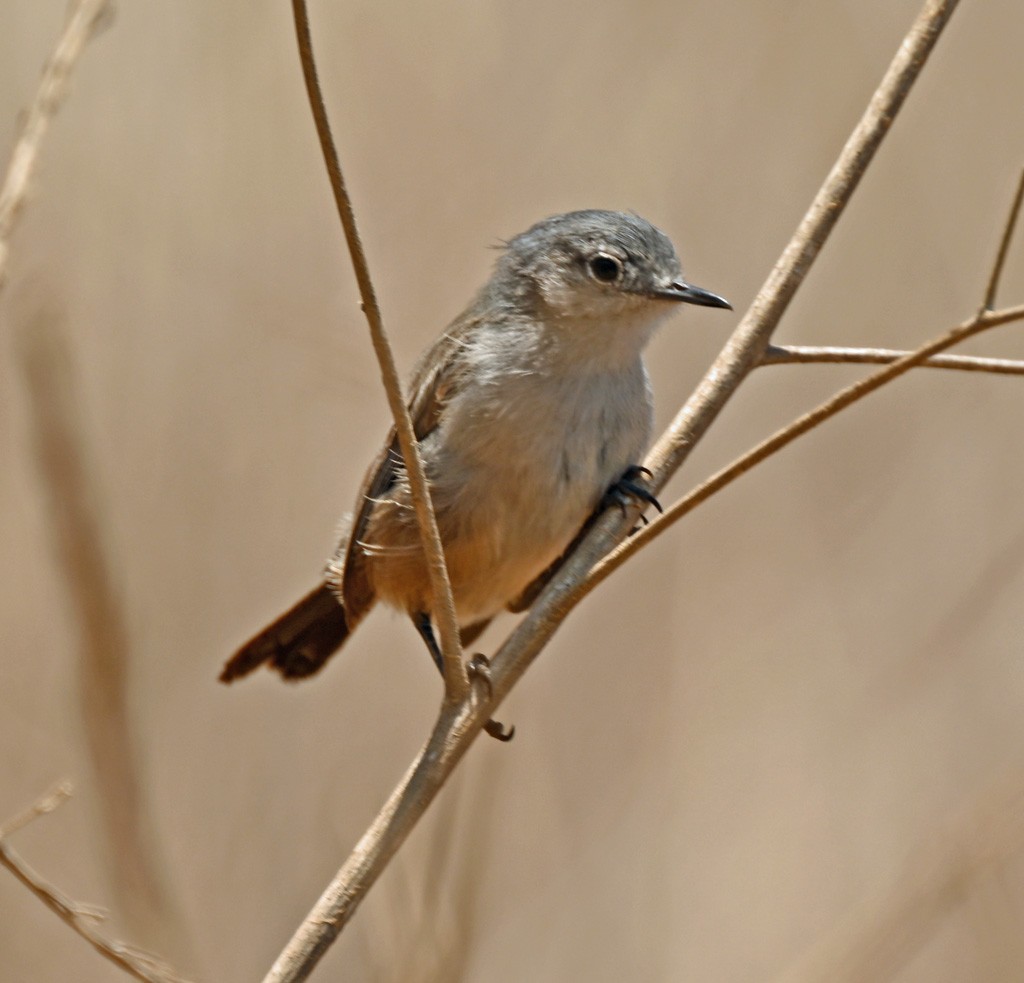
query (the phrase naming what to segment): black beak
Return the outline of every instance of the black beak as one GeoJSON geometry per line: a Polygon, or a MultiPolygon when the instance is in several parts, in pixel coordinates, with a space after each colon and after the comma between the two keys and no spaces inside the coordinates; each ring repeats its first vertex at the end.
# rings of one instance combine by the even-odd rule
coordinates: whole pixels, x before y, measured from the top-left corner
{"type": "Polygon", "coordinates": [[[698,305],[732,310],[732,305],[722,297],[704,289],[686,283],[682,281],[675,281],[667,286],[653,291],[655,297],[698,305]]]}

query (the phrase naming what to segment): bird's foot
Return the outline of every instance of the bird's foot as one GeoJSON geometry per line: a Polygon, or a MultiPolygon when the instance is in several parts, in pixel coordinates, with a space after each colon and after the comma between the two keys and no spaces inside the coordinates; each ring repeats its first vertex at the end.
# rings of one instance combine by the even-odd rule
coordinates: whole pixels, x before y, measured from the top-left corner
{"type": "MultiPolygon", "coordinates": [[[[485,655],[478,653],[471,658],[468,664],[468,672],[471,678],[481,680],[484,684],[489,700],[493,698],[493,690],[490,663],[485,655]]],[[[511,741],[515,733],[515,725],[506,729],[502,723],[496,720],[490,719],[484,724],[483,730],[491,737],[503,742],[511,741]]]]}
{"type": "MultiPolygon", "coordinates": [[[[651,477],[653,473],[645,467],[638,465],[633,465],[626,469],[617,481],[611,485],[605,494],[603,503],[605,507],[618,506],[624,515],[631,500],[638,500],[652,506],[660,513],[664,512],[663,507],[655,496],[640,480],[651,477]]],[[[646,525],[649,521],[641,513],[640,520],[646,525]]]]}

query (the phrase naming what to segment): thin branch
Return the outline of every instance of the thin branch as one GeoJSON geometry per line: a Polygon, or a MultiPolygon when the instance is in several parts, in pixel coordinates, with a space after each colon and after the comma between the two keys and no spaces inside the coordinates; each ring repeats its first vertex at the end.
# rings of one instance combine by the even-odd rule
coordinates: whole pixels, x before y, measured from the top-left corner
{"type": "MultiPolygon", "coordinates": [[[[809,346],[796,345],[789,346],[770,345],[764,354],[761,365],[766,366],[815,363],[850,364],[889,364],[907,356],[911,352],[890,349],[809,346]]],[[[935,355],[919,363],[917,367],[1012,375],[1024,375],[1024,361],[1007,359],[952,355],[935,355]]]]}
{"type": "MultiPolygon", "coordinates": [[[[990,311],[983,302],[975,316],[939,337],[900,357],[887,367],[845,388],[809,412],[804,414],[707,479],[628,540],[620,543],[593,568],[586,580],[572,589],[571,603],[576,604],[624,562],[704,501],[762,461],[837,413],[906,372],[925,363],[928,359],[980,332],[1005,324],[1024,319],[1024,305],[999,311],[990,311]]],[[[1006,257],[1008,245],[1012,237],[1019,215],[1024,182],[1024,173],[1010,208],[984,295],[986,301],[995,294],[1006,257]]]]}
{"type": "Polygon", "coordinates": [[[463,701],[458,707],[445,703],[429,738],[351,854],[279,956],[262,983],[290,983],[307,979],[317,963],[350,919],[359,903],[420,819],[446,779],[465,754],[488,717],[486,706],[463,701]]]}
{"type": "MultiPolygon", "coordinates": [[[[957,4],[955,0],[927,0],[901,44],[862,117],[774,269],[723,350],[666,432],[662,435],[644,463],[653,471],[652,484],[657,491],[676,472],[749,372],[756,367],[781,316],[848,201],[899,110],[957,4]]],[[[492,676],[496,703],[505,696],[577,602],[575,594],[593,566],[625,537],[636,521],[639,507],[622,516],[617,508],[607,510],[538,598],[522,622],[492,660],[492,676]]]]}
{"type": "Polygon", "coordinates": [[[351,202],[332,135],[315,64],[307,10],[305,0],[293,0],[292,5],[303,75],[320,144],[361,297],[361,306],[367,320],[388,401],[395,423],[398,440],[408,475],[434,601],[434,616],[438,624],[443,662],[445,700],[454,704],[465,698],[470,689],[468,677],[462,658],[456,614],[440,536],[418,443],[374,289],[351,202]]]}
{"type": "Polygon", "coordinates": [[[27,810],[3,824],[0,840],[0,865],[4,866],[28,889],[98,952],[134,978],[149,983],[188,983],[160,959],[119,941],[108,939],[94,927],[105,918],[101,909],[76,902],[42,879],[6,842],[7,836],[40,816],[52,811],[70,796],[70,783],[62,782],[27,810]]]}
{"type": "Polygon", "coordinates": [[[26,115],[21,135],[15,143],[0,190],[0,287],[4,282],[9,254],[9,241],[29,193],[32,178],[46,133],[62,102],[70,76],[86,44],[100,24],[111,12],[110,0],[76,0],[70,10],[63,30],[43,71],[42,79],[26,115]]]}
{"type": "Polygon", "coordinates": [[[707,479],[627,540],[623,541],[594,566],[586,580],[572,589],[565,602],[572,606],[576,604],[624,562],[696,507],[756,465],[834,415],[906,372],[920,365],[933,355],[985,330],[1014,321],[1024,320],[1024,305],[995,312],[984,312],[915,350],[905,354],[886,368],[845,388],[809,412],[804,414],[707,479]]]}
{"type": "Polygon", "coordinates": [[[573,586],[570,604],[575,605],[624,562],[704,501],[762,461],[837,413],[906,372],[925,363],[930,358],[980,332],[1024,318],[1024,305],[993,312],[984,305],[997,289],[1007,252],[1019,215],[1024,182],[1024,173],[1010,208],[985,292],[983,303],[974,317],[913,351],[902,355],[885,368],[845,388],[809,412],[804,414],[704,481],[629,539],[620,543],[595,566],[583,583],[573,586]]]}
{"type": "MultiPolygon", "coordinates": [[[[744,377],[758,364],[781,317],[835,225],[894,120],[943,29],[957,5],[957,0],[927,0],[839,157],[769,277],[736,330],[695,391],[648,457],[647,465],[654,473],[653,486],[658,490],[680,466],[737,389],[744,377]]],[[[629,523],[619,523],[620,539],[629,523]]]]}
{"type": "MultiPolygon", "coordinates": [[[[836,363],[888,364],[909,356],[911,352],[883,349],[806,346],[784,346],[768,345],[759,365],[775,365],[817,362],[836,363]]],[[[1024,196],[1024,170],[1022,170],[1004,225],[977,317],[980,321],[992,312],[1011,242],[1017,226],[1024,196]]],[[[1013,360],[964,356],[937,355],[916,363],[920,367],[952,369],[1017,375],[1024,373],[1024,362],[1013,360]]]]}
{"type": "MultiPolygon", "coordinates": [[[[444,705],[430,738],[372,824],[274,964],[264,983],[283,983],[304,980],[356,910],[363,898],[429,805],[477,735],[490,711],[507,695],[572,608],[571,596],[593,564],[627,533],[635,518],[612,509],[605,513],[533,605],[528,614],[494,657],[491,669],[494,702],[487,707],[472,701],[444,705]]],[[[648,459],[659,488],[683,462],[693,444],[701,437],[743,379],[757,365],[774,328],[857,185],[957,4],[955,0],[927,0],[838,160],[782,257],[725,349],[648,459]]]]}
{"type": "Polygon", "coordinates": [[[71,782],[65,779],[58,783],[29,807],[22,812],[7,820],[0,828],[0,842],[36,819],[55,810],[72,795],[73,788],[71,782]]]}
{"type": "Polygon", "coordinates": [[[1022,170],[1018,183],[1015,195],[1009,211],[994,263],[989,277],[982,304],[978,314],[994,308],[997,294],[1010,244],[1017,224],[1021,207],[1024,200],[1024,170],[1022,170]]]}

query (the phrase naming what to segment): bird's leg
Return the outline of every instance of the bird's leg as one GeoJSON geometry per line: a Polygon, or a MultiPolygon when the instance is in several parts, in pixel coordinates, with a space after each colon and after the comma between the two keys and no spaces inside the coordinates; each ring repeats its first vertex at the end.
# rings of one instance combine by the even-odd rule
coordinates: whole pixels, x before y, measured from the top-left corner
{"type": "MultiPolygon", "coordinates": [[[[435,664],[443,679],[444,673],[443,656],[434,634],[430,614],[426,612],[416,612],[411,615],[415,627],[424,641],[435,664]]],[[[478,654],[473,656],[468,665],[469,675],[483,680],[490,699],[493,693],[492,689],[489,662],[484,655],[478,654]]],[[[506,729],[501,722],[489,718],[483,728],[488,735],[502,742],[511,741],[515,732],[515,726],[506,729]]]]}
{"type": "Polygon", "coordinates": [[[412,619],[417,630],[427,647],[433,661],[439,672],[444,676],[444,665],[441,651],[434,634],[430,615],[426,612],[420,612],[412,614],[412,619]]]}

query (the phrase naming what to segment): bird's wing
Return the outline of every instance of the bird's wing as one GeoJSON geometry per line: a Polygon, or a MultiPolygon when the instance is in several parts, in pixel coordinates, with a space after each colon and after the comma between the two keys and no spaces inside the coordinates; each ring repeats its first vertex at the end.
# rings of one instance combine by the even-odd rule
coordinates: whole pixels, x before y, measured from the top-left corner
{"type": "MultiPolygon", "coordinates": [[[[403,463],[395,429],[391,427],[383,448],[367,471],[358,494],[356,513],[346,535],[347,539],[338,544],[337,554],[345,553],[341,580],[343,603],[352,625],[372,605],[374,598],[366,573],[363,555],[356,545],[364,536],[374,505],[395,484],[403,463]]],[[[458,354],[464,343],[465,334],[475,325],[476,317],[464,317],[455,322],[423,355],[413,372],[409,408],[417,441],[421,441],[438,426],[446,404],[457,390],[460,379],[458,354]]]]}

